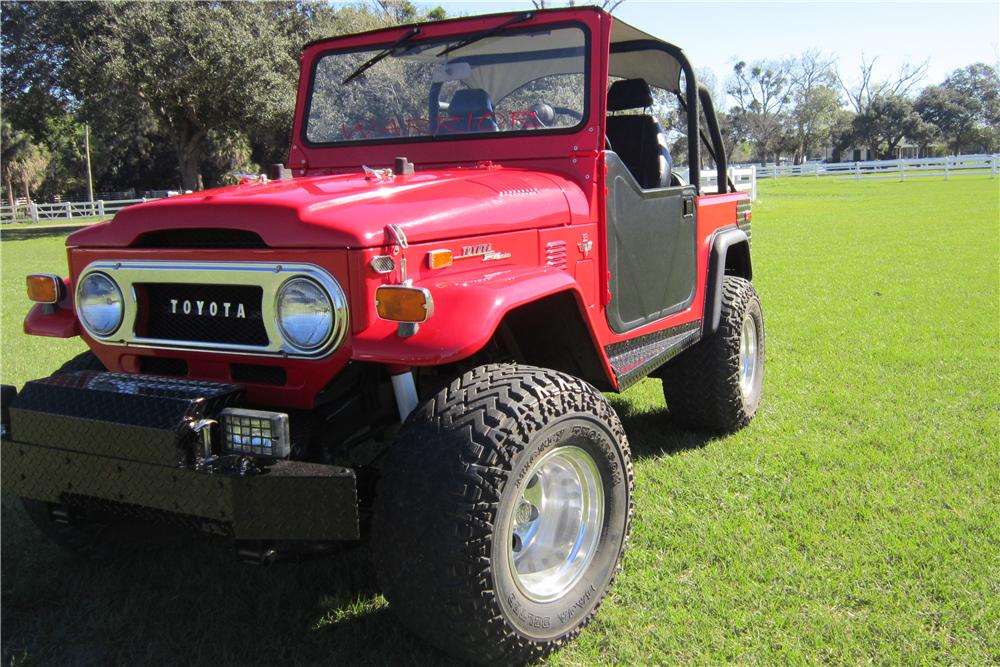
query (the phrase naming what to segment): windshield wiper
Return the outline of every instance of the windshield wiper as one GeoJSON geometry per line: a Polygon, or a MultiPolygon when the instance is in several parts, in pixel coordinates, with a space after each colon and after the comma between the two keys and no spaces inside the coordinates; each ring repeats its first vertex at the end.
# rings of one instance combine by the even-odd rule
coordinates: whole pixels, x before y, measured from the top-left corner
{"type": "Polygon", "coordinates": [[[389,47],[376,55],[361,65],[342,81],[342,85],[346,85],[362,74],[370,68],[391,54],[397,48],[411,39],[420,32],[419,26],[414,26],[402,37],[389,47]]]}
{"type": "Polygon", "coordinates": [[[525,12],[512,18],[506,22],[496,27],[470,37],[458,43],[448,47],[436,54],[436,57],[440,57],[484,39],[491,37],[502,32],[512,25],[526,21],[533,18],[533,12],[525,12]]]}

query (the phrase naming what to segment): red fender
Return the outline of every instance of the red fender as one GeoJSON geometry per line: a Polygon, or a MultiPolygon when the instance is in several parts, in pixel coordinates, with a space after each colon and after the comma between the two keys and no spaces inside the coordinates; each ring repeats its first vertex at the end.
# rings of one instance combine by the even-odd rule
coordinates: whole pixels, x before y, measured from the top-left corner
{"type": "Polygon", "coordinates": [[[63,296],[59,303],[53,305],[45,304],[34,304],[29,311],[23,323],[24,334],[31,335],[60,338],[72,338],[80,335],[81,329],[74,310],[73,289],[69,279],[63,278],[63,296]]]}
{"type": "Polygon", "coordinates": [[[30,310],[24,321],[23,329],[25,334],[39,336],[62,338],[71,338],[80,335],[80,328],[74,312],[71,308],[58,307],[54,309],[42,304],[35,304],[30,310]]]}
{"type": "MultiPolygon", "coordinates": [[[[483,277],[464,280],[458,275],[452,280],[427,280],[415,286],[428,288],[434,300],[434,315],[426,322],[421,324],[418,332],[410,338],[399,338],[396,323],[378,320],[353,338],[352,358],[360,361],[417,366],[429,366],[450,363],[469,357],[488,343],[505,315],[519,306],[559,292],[571,291],[579,304],[584,302],[576,280],[565,271],[548,268],[534,267],[499,271],[483,277]]],[[[585,316],[592,341],[606,367],[607,362],[585,316]]]]}

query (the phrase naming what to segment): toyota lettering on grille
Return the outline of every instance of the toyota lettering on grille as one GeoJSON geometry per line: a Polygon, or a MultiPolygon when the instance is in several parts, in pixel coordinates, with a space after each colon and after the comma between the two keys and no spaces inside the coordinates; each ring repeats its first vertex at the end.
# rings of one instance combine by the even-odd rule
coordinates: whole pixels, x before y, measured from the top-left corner
{"type": "Polygon", "coordinates": [[[246,319],[246,314],[244,304],[240,303],[223,302],[219,303],[214,301],[170,299],[170,314],[176,314],[180,313],[187,315],[230,318],[237,319],[246,319]]]}

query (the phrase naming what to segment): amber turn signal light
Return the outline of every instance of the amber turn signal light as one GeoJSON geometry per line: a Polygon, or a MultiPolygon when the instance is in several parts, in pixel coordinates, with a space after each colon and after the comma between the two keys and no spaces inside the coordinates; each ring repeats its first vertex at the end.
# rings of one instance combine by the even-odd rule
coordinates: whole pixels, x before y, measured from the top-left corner
{"type": "Polygon", "coordinates": [[[450,266],[453,262],[453,255],[451,250],[447,249],[441,249],[428,252],[427,257],[427,261],[429,269],[438,269],[450,266]]]}
{"type": "Polygon", "coordinates": [[[433,300],[428,289],[411,287],[400,285],[379,286],[376,291],[376,312],[381,319],[397,322],[418,323],[425,322],[433,313],[433,300]]]}
{"type": "Polygon", "coordinates": [[[26,280],[27,288],[27,292],[29,299],[37,303],[46,304],[55,304],[59,302],[63,294],[63,282],[61,278],[57,276],[49,274],[33,274],[27,276],[26,280]]]}

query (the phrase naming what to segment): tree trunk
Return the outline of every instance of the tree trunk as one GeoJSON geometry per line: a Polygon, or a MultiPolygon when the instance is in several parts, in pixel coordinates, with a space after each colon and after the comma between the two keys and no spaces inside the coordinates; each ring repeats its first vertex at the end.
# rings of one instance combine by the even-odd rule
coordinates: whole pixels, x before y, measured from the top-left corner
{"type": "Polygon", "coordinates": [[[194,191],[203,189],[203,183],[200,171],[200,162],[202,143],[206,135],[205,131],[186,125],[181,130],[177,143],[177,153],[182,189],[194,191]]]}
{"type": "Polygon", "coordinates": [[[181,180],[181,186],[183,190],[198,190],[202,189],[202,179],[199,166],[200,159],[200,146],[197,142],[193,142],[181,147],[178,152],[178,162],[181,180]]]}

